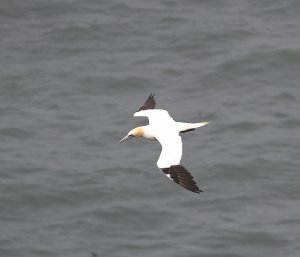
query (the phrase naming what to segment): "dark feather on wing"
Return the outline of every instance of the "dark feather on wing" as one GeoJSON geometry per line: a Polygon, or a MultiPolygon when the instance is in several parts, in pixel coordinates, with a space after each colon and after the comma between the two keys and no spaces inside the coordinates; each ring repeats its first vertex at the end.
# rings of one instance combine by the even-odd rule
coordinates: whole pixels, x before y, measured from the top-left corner
{"type": "Polygon", "coordinates": [[[180,131],[180,133],[184,133],[196,130],[194,129],[186,129],[188,130],[180,131]]]}
{"type": "Polygon", "coordinates": [[[173,181],[178,184],[182,187],[186,189],[195,193],[198,193],[203,192],[203,191],[199,189],[190,172],[187,171],[183,166],[179,165],[174,165],[169,168],[164,168],[162,169],[165,174],[170,176],[173,181]]]}
{"type": "Polygon", "coordinates": [[[154,109],[156,105],[156,100],[155,102],[154,94],[150,94],[149,96],[143,105],[144,106],[142,106],[137,110],[139,111],[143,110],[154,109]]]}

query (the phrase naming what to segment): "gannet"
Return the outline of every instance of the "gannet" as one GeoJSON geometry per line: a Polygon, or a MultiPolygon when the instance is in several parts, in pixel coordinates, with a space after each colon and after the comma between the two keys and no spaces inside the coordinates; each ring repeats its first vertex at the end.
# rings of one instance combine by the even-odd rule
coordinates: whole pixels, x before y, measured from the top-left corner
{"type": "Polygon", "coordinates": [[[210,122],[192,123],[176,122],[169,114],[166,110],[158,109],[154,109],[156,105],[154,94],[150,94],[150,95],[142,106],[134,114],[135,117],[145,116],[149,118],[149,124],[145,126],[137,127],[131,130],[124,138],[120,140],[120,143],[128,139],[142,137],[146,139],[155,140],[159,141],[162,147],[162,150],[157,162],[157,166],[161,169],[166,176],[184,188],[195,193],[204,192],[199,189],[190,172],[180,165],[182,154],[182,143],[181,136],[178,134],[195,130],[195,129],[206,125],[210,122]]]}

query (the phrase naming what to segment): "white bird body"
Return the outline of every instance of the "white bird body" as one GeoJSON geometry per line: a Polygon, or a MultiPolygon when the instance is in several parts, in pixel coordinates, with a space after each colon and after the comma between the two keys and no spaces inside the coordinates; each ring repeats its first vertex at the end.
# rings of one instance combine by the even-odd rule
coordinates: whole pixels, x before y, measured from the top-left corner
{"type": "Polygon", "coordinates": [[[190,130],[203,126],[207,124],[207,122],[199,123],[190,123],[176,122],[169,114],[166,110],[155,109],[153,110],[144,110],[136,112],[133,116],[143,116],[148,117],[149,121],[149,125],[143,126],[144,132],[143,137],[147,139],[155,139],[159,141],[162,147],[162,151],[159,158],[157,162],[157,166],[162,169],[163,168],[167,168],[173,165],[179,165],[182,155],[182,141],[179,133],[183,131],[190,130]]]}
{"type": "Polygon", "coordinates": [[[149,125],[144,127],[144,133],[143,137],[148,138],[154,138],[160,142],[162,149],[160,156],[157,162],[157,166],[160,168],[167,168],[173,165],[178,165],[180,162],[182,154],[182,143],[176,123],[173,118],[171,118],[167,111],[163,110],[155,109],[157,110],[147,110],[136,112],[133,116],[144,116],[148,117],[149,121],[149,125]]]}
{"type": "Polygon", "coordinates": [[[199,127],[202,127],[210,122],[192,123],[176,122],[169,114],[166,110],[157,109],[153,109],[155,106],[155,102],[154,95],[150,95],[144,105],[133,115],[136,117],[148,117],[149,121],[148,125],[136,128],[130,131],[127,136],[123,138],[120,142],[124,141],[126,139],[134,137],[142,137],[147,139],[159,141],[162,147],[162,150],[157,162],[157,166],[171,179],[183,187],[189,190],[197,193],[201,192],[194,181],[191,175],[184,167],[180,166],[180,163],[182,155],[182,141],[179,133],[183,133],[194,130],[199,127]],[[152,106],[152,108],[148,108],[147,104],[152,106]]]}

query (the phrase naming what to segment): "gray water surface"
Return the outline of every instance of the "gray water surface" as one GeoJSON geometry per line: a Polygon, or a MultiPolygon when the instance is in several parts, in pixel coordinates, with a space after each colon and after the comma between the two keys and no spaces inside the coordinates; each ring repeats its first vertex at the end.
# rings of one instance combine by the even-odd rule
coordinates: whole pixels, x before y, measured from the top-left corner
{"type": "Polygon", "coordinates": [[[221,1],[217,0],[151,0],[147,1],[125,0],[98,1],[94,0],[26,1],[7,0],[0,2],[0,257],[7,257],[103,257],[169,257],[263,257],[300,257],[300,239],[300,103],[300,4],[298,0],[276,1],[240,0],[221,1]],[[198,195],[182,189],[163,175],[156,165],[160,150],[160,144],[139,139],[119,144],[119,140],[133,127],[147,123],[147,119],[131,117],[151,92],[155,93],[159,107],[167,110],[177,121],[196,122],[207,120],[212,123],[196,131],[182,135],[184,149],[182,163],[193,175],[203,193],[198,195]]]}

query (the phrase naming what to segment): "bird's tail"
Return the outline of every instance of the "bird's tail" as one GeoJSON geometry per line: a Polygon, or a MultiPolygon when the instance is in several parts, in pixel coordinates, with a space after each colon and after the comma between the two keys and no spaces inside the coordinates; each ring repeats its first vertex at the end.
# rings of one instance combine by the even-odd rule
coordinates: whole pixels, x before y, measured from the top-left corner
{"type": "Polygon", "coordinates": [[[206,125],[210,123],[209,122],[193,123],[176,122],[177,127],[179,132],[182,133],[183,133],[195,130],[195,129],[206,125]]]}

